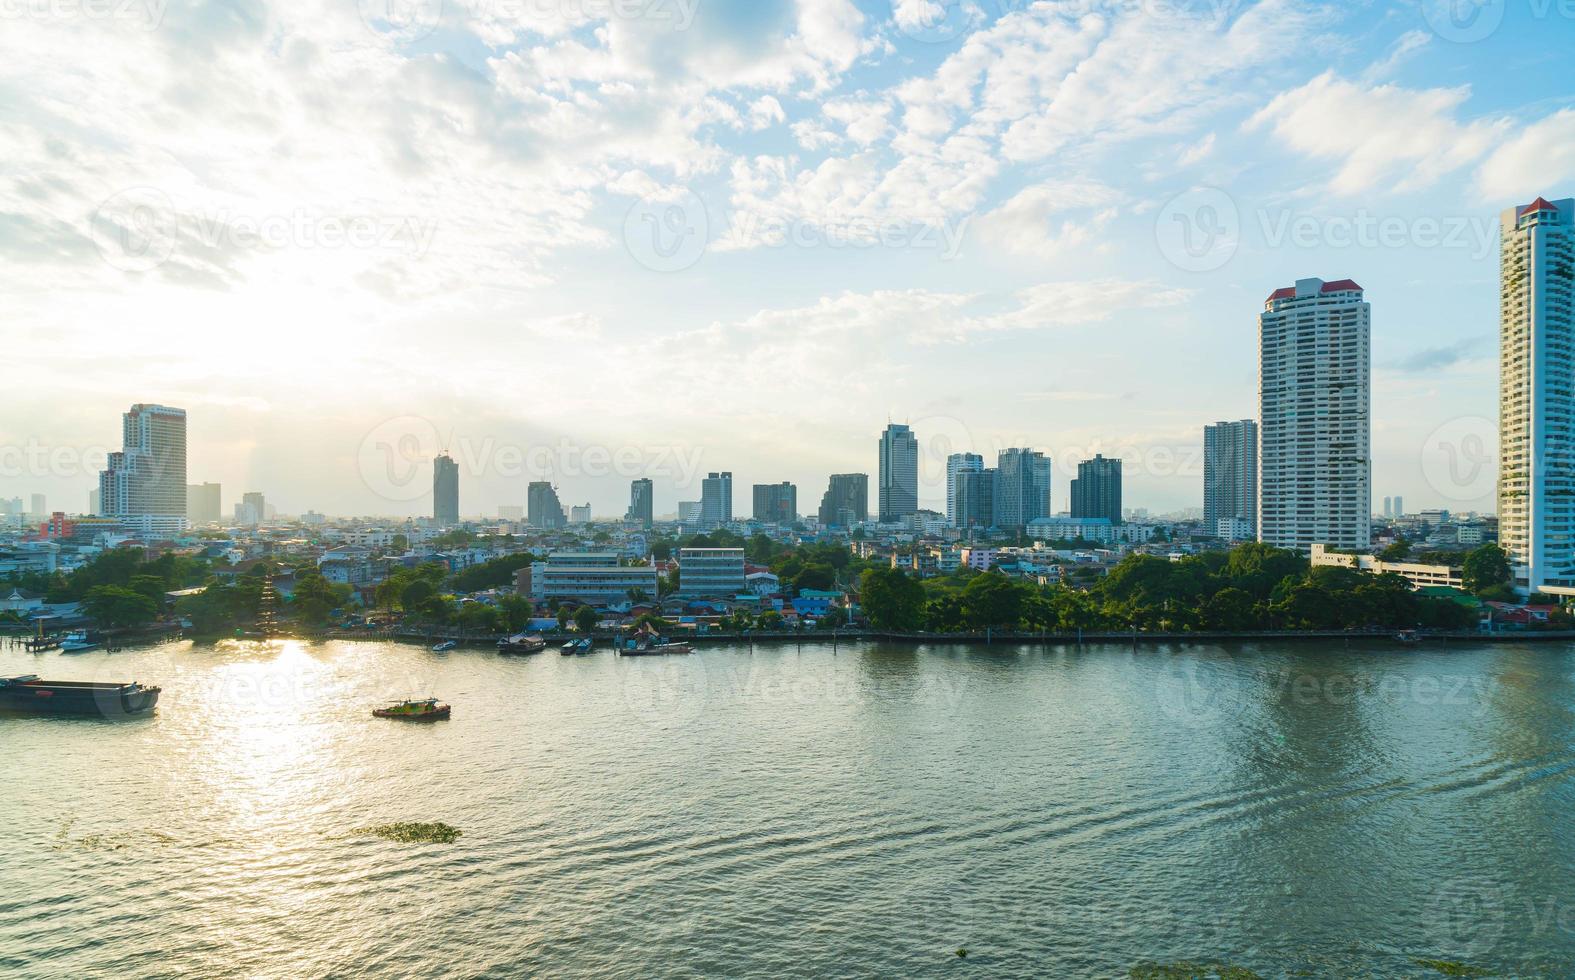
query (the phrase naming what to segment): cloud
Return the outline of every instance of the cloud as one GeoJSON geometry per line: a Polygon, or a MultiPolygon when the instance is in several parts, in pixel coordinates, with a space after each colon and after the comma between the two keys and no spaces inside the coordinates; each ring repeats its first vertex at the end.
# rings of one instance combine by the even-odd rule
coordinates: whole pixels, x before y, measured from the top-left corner
{"type": "Polygon", "coordinates": [[[1098,182],[1076,180],[1036,185],[1022,190],[999,207],[983,216],[974,227],[983,239],[1023,254],[1051,256],[1070,247],[1086,245],[1098,230],[1115,217],[1114,206],[1125,198],[1119,191],[1098,182]],[[1073,213],[1080,214],[1080,218],[1069,217],[1073,213]]]}
{"type": "Polygon", "coordinates": [[[1245,123],[1248,130],[1267,129],[1288,148],[1314,159],[1336,161],[1339,167],[1329,183],[1329,189],[1338,194],[1356,195],[1381,186],[1405,190],[1423,188],[1482,157],[1504,134],[1509,126],[1505,120],[1461,121],[1459,111],[1471,94],[1470,87],[1414,90],[1391,85],[1369,85],[1343,80],[1329,70],[1300,87],[1278,95],[1245,123]]]}
{"type": "Polygon", "coordinates": [[[1575,109],[1564,109],[1533,124],[1515,128],[1508,137],[1484,162],[1476,175],[1480,191],[1487,199],[1525,203],[1538,194],[1551,195],[1575,178],[1575,109]]]}
{"type": "Polygon", "coordinates": [[[1474,360],[1476,355],[1488,342],[1489,338],[1478,337],[1465,339],[1451,344],[1420,349],[1394,361],[1391,366],[1402,372],[1413,373],[1437,371],[1465,361],[1474,360]]]}

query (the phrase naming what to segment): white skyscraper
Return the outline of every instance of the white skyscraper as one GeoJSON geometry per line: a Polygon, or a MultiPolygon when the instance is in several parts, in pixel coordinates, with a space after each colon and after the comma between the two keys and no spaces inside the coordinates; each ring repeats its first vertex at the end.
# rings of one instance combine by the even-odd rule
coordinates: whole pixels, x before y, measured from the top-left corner
{"type": "Polygon", "coordinates": [[[136,404],[123,417],[123,450],[108,455],[108,468],[100,473],[100,506],[105,516],[116,518],[123,525],[149,537],[177,534],[188,527],[186,499],[186,415],[185,410],[150,404],[136,404]]]}
{"type": "Polygon", "coordinates": [[[1278,289],[1267,299],[1260,320],[1260,455],[1258,540],[1278,547],[1308,551],[1315,542],[1339,548],[1367,548],[1371,538],[1370,444],[1370,346],[1371,312],[1360,285],[1350,280],[1301,279],[1294,286],[1278,289]]]}
{"type": "Polygon", "coordinates": [[[1498,486],[1499,540],[1510,559],[1515,583],[1520,590],[1575,594],[1575,416],[1575,301],[1572,297],[1571,269],[1575,266],[1575,198],[1551,202],[1540,198],[1528,205],[1509,209],[1501,214],[1500,464],[1498,486]]]}
{"type": "Polygon", "coordinates": [[[895,523],[917,512],[918,452],[916,437],[907,424],[888,424],[881,437],[879,447],[879,520],[883,523],[895,523]]]}
{"type": "Polygon", "coordinates": [[[947,495],[946,512],[948,523],[952,526],[959,526],[959,516],[957,504],[957,494],[958,474],[964,472],[980,472],[984,469],[982,456],[974,453],[956,453],[948,456],[946,473],[947,483],[947,495]]]}

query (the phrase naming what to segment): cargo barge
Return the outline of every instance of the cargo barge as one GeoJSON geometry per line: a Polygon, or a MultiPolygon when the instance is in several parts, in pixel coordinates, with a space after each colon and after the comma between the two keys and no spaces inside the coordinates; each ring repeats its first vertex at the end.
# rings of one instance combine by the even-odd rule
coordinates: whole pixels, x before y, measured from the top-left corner
{"type": "Polygon", "coordinates": [[[141,716],[152,712],[162,691],[158,686],[143,686],[137,683],[110,683],[79,681],[45,681],[32,674],[0,679],[0,711],[113,718],[141,716]]]}

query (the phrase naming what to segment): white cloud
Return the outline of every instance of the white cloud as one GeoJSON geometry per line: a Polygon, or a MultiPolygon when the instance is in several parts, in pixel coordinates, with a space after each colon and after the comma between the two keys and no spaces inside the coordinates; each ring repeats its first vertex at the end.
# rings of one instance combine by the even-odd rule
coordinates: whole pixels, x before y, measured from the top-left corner
{"type": "Polygon", "coordinates": [[[1424,188],[1443,176],[1471,164],[1502,138],[1508,124],[1502,120],[1461,121],[1459,111],[1470,95],[1470,86],[1442,89],[1411,90],[1392,85],[1368,86],[1338,78],[1331,70],[1300,87],[1280,94],[1246,123],[1248,130],[1267,129],[1287,147],[1315,159],[1336,161],[1340,166],[1328,185],[1337,194],[1358,194],[1381,186],[1403,189],[1424,188]]]}
{"type": "Polygon", "coordinates": [[[1022,190],[999,207],[981,217],[975,227],[984,240],[997,243],[1012,251],[1049,257],[1070,247],[1088,244],[1096,230],[1116,216],[1112,206],[1124,199],[1120,192],[1106,185],[1089,180],[1040,184],[1022,190]]]}
{"type": "Polygon", "coordinates": [[[1564,109],[1535,123],[1514,129],[1483,163],[1477,175],[1478,186],[1487,199],[1525,203],[1540,193],[1545,196],[1564,196],[1557,192],[1575,178],[1575,109],[1564,109]]]}

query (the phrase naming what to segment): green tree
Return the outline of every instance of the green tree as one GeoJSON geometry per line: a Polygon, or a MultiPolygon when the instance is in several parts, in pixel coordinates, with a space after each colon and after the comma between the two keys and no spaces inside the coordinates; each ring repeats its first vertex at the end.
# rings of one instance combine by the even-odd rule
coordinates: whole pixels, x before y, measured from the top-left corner
{"type": "Polygon", "coordinates": [[[348,599],[351,590],[349,586],[331,584],[321,575],[314,572],[297,579],[291,604],[308,624],[320,625],[326,622],[330,613],[348,599]]]}
{"type": "Polygon", "coordinates": [[[817,619],[817,629],[824,630],[835,630],[847,624],[848,620],[847,610],[840,606],[833,606],[828,609],[827,613],[817,619]]]}
{"type": "Polygon", "coordinates": [[[1511,568],[1506,554],[1496,543],[1486,543],[1472,550],[1466,554],[1462,564],[1462,582],[1469,591],[1479,594],[1492,587],[1509,582],[1511,575],[1511,568]]]}
{"type": "Polygon", "coordinates": [[[90,588],[82,599],[82,609],[99,627],[111,629],[144,625],[154,620],[157,615],[157,605],[152,599],[127,587],[116,585],[97,585],[90,588]]]}
{"type": "Polygon", "coordinates": [[[467,631],[490,633],[498,633],[503,617],[499,608],[477,601],[461,603],[456,619],[457,623],[467,631]]]}
{"type": "Polygon", "coordinates": [[[1411,545],[1408,540],[1400,538],[1380,552],[1379,557],[1385,561],[1400,561],[1410,556],[1411,552],[1411,545]]]}
{"type": "Polygon", "coordinates": [[[1239,631],[1252,629],[1257,626],[1255,604],[1252,596],[1243,590],[1232,586],[1228,586],[1219,590],[1205,600],[1201,612],[1202,623],[1209,629],[1225,631],[1239,631]]]}
{"type": "Polygon", "coordinates": [[[591,607],[587,605],[582,605],[572,614],[577,631],[589,633],[596,626],[600,619],[598,613],[591,607]]]}
{"type": "Polygon", "coordinates": [[[512,633],[523,630],[527,625],[534,612],[534,604],[524,596],[516,595],[505,595],[499,601],[498,606],[502,626],[512,633]]]}
{"type": "Polygon", "coordinates": [[[565,629],[573,616],[573,611],[566,605],[560,605],[556,611],[556,620],[560,629],[565,629]]]}
{"type": "Polygon", "coordinates": [[[400,605],[406,612],[413,612],[421,610],[429,600],[435,597],[437,593],[435,585],[425,578],[417,578],[405,585],[399,594],[400,605]]]}
{"type": "Polygon", "coordinates": [[[961,600],[968,624],[974,628],[1001,627],[1015,627],[1021,617],[1022,607],[1022,590],[1004,575],[996,572],[990,572],[973,578],[962,590],[961,600]]]}
{"type": "Polygon", "coordinates": [[[886,630],[909,631],[918,629],[922,623],[923,607],[925,598],[924,589],[917,581],[901,571],[889,568],[881,569],[865,570],[862,577],[860,591],[860,602],[865,614],[872,626],[886,630]]]}

